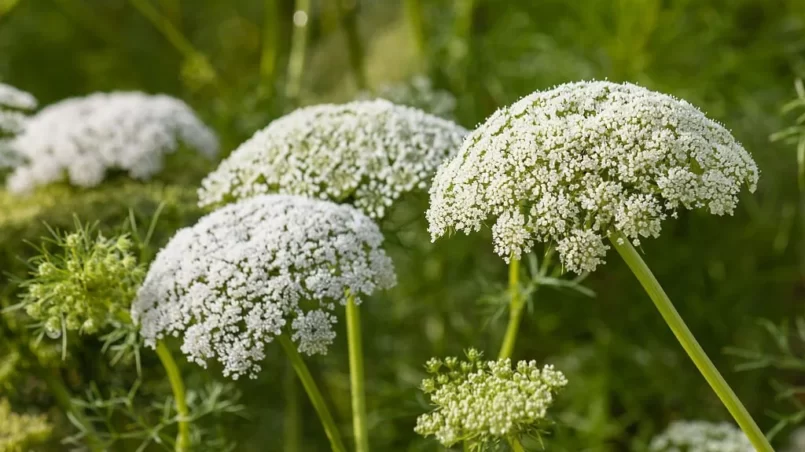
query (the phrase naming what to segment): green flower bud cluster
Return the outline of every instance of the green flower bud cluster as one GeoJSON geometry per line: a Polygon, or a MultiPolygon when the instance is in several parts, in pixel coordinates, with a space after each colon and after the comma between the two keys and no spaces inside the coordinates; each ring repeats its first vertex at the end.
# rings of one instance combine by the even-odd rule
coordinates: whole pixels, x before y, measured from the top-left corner
{"type": "Polygon", "coordinates": [[[475,445],[503,440],[516,440],[523,435],[538,432],[546,423],[547,410],[551,405],[557,392],[567,384],[567,380],[563,374],[550,365],[539,368],[535,361],[519,361],[513,370],[509,358],[493,361],[482,361],[480,352],[471,348],[466,352],[467,360],[462,361],[452,356],[443,360],[434,358],[427,362],[426,369],[432,376],[423,380],[421,388],[430,398],[436,409],[419,417],[415,429],[418,434],[425,436],[433,435],[444,446],[449,447],[461,441],[466,441],[475,445]]]}
{"type": "Polygon", "coordinates": [[[145,268],[139,264],[133,252],[134,243],[126,234],[111,239],[94,233],[92,228],[79,227],[77,231],[54,238],[55,248],[46,246],[41,249],[42,253],[31,260],[32,267],[31,278],[23,284],[26,290],[23,296],[23,304],[28,315],[42,322],[46,334],[53,338],[59,337],[63,331],[78,331],[83,334],[95,334],[111,322],[130,322],[128,309],[145,274],[145,268]]]}
{"type": "Polygon", "coordinates": [[[44,415],[33,416],[31,415],[21,415],[13,412],[7,399],[0,399],[0,452],[26,452],[32,450],[32,446],[40,444],[48,440],[52,433],[53,428],[44,415]]]}

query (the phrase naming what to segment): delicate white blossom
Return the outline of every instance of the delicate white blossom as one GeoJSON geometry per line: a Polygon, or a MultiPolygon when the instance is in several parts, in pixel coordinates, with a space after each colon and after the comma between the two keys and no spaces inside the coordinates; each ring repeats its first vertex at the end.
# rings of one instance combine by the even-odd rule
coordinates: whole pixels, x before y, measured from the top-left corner
{"type": "Polygon", "coordinates": [[[141,326],[141,334],[150,347],[167,335],[182,336],[181,350],[193,361],[205,367],[207,359],[215,359],[224,365],[224,374],[237,378],[242,375],[256,376],[264,355],[264,345],[280,334],[288,334],[298,345],[300,352],[308,354],[325,353],[335,337],[333,329],[335,305],[345,304],[349,293],[360,303],[360,296],[393,286],[396,282],[392,263],[381,247],[383,237],[375,223],[353,207],[292,195],[261,195],[223,207],[204,217],[194,226],[180,230],[157,255],[132,307],[132,316],[141,326]]]}
{"type": "Polygon", "coordinates": [[[427,114],[417,109],[396,105],[384,100],[353,102],[341,105],[321,105],[299,109],[274,121],[238,147],[220,166],[203,181],[199,194],[201,206],[217,205],[265,193],[295,194],[341,202],[350,202],[372,218],[381,218],[389,206],[404,193],[416,189],[425,189],[437,167],[458,149],[466,131],[453,122],[427,114]]]}
{"type": "Polygon", "coordinates": [[[23,132],[11,142],[12,148],[25,160],[7,180],[8,189],[17,193],[27,192],[38,186],[65,180],[76,186],[89,187],[101,184],[109,170],[122,170],[135,179],[148,179],[163,169],[165,155],[177,151],[182,144],[208,157],[214,156],[218,149],[218,141],[213,132],[202,123],[192,110],[183,101],[164,95],[149,95],[138,92],[115,92],[111,93],[97,93],[84,97],[68,99],[47,107],[29,119],[23,132]]]}
{"type": "Polygon", "coordinates": [[[27,112],[37,107],[37,100],[30,94],[7,84],[0,83],[0,169],[8,167],[12,167],[19,164],[19,156],[10,148],[10,141],[13,136],[21,132],[25,126],[27,119],[27,112]]]}
{"type": "Polygon", "coordinates": [[[499,110],[467,137],[458,155],[439,169],[430,191],[431,203],[427,216],[433,240],[454,229],[469,233],[491,223],[496,252],[508,260],[529,252],[535,241],[554,242],[565,267],[577,273],[594,270],[603,261],[608,248],[603,239],[617,230],[638,245],[640,237],[656,237],[660,232],[662,220],[680,208],[704,208],[717,215],[731,214],[738,201],[737,195],[745,184],[753,192],[760,172],[749,154],[734,138],[729,131],[687,102],[631,84],[596,81],[571,83],[529,95],[512,105],[499,110]]]}
{"type": "Polygon", "coordinates": [[[649,446],[650,452],[755,452],[754,448],[743,432],[732,424],[726,422],[718,423],[703,421],[675,421],[661,434],[653,438],[649,446]]]}
{"type": "Polygon", "coordinates": [[[415,431],[424,436],[434,435],[439,442],[448,447],[460,441],[470,440],[476,444],[498,439],[517,438],[522,435],[538,431],[546,422],[548,408],[553,404],[555,394],[567,384],[565,375],[548,364],[540,369],[535,361],[520,361],[513,370],[509,358],[493,361],[482,361],[480,353],[472,349],[467,352],[468,361],[459,361],[455,356],[441,360],[433,358],[425,366],[432,376],[422,382],[422,389],[430,398],[436,410],[418,417],[415,431]]]}

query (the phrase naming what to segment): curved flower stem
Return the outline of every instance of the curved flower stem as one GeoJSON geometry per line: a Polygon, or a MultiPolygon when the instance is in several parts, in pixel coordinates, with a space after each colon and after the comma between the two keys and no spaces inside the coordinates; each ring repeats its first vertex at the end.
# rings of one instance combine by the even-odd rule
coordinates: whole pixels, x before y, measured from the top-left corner
{"type": "Polygon", "coordinates": [[[175,406],[177,411],[178,427],[178,432],[175,447],[175,451],[180,452],[187,452],[190,448],[189,417],[189,412],[186,401],[184,384],[177,365],[170,352],[164,342],[159,342],[156,348],[156,352],[165,369],[169,379],[175,401],[175,406]]]}
{"type": "Polygon", "coordinates": [[[688,328],[657,280],[652,273],[647,265],[625,236],[619,233],[613,233],[610,237],[611,242],[637,278],[684,349],[743,431],[758,452],[774,452],[766,438],[736,395],[721,375],[688,328]]]}
{"type": "Polygon", "coordinates": [[[293,29],[291,41],[291,46],[288,64],[288,70],[286,88],[286,96],[293,101],[297,99],[301,90],[308,36],[309,25],[311,14],[311,0],[296,0],[293,22],[293,29]]]}
{"type": "Polygon", "coordinates": [[[276,338],[285,351],[297,375],[301,381],[307,393],[310,400],[319,416],[331,445],[333,452],[346,452],[347,450],[342,440],[336,424],[332,415],[329,410],[321,393],[307,367],[292,341],[284,335],[281,335],[276,338]]]}
{"type": "Polygon", "coordinates": [[[509,317],[508,324],[498,358],[502,359],[511,357],[515,344],[521,321],[524,305],[519,285],[520,260],[512,258],[509,267],[509,292],[510,296],[509,317]]]}
{"type": "Polygon", "coordinates": [[[298,393],[298,384],[293,371],[289,368],[286,372],[284,386],[285,397],[286,401],[284,423],[283,450],[286,452],[299,452],[300,450],[302,428],[300,407],[298,393]]]}
{"type": "Polygon", "coordinates": [[[84,416],[80,409],[74,406],[71,395],[65,385],[60,374],[56,371],[52,371],[46,368],[41,368],[41,375],[51,394],[64,412],[70,415],[79,428],[83,430],[88,449],[93,452],[101,452],[105,450],[92,425],[84,416]]]}
{"type": "Polygon", "coordinates": [[[356,446],[356,452],[368,452],[369,446],[364,383],[364,372],[359,309],[352,295],[347,295],[346,314],[349,356],[352,407],[353,415],[353,428],[356,446]]]}

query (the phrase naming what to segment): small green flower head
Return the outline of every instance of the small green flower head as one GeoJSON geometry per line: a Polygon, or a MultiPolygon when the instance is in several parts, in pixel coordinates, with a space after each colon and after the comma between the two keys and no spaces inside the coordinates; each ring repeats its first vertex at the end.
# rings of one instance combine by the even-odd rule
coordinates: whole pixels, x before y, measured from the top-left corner
{"type": "Polygon", "coordinates": [[[34,446],[40,445],[51,437],[53,428],[44,416],[21,415],[13,412],[7,399],[0,399],[0,452],[26,452],[34,450],[34,446]]]}
{"type": "Polygon", "coordinates": [[[442,445],[449,447],[461,441],[469,441],[476,444],[499,441],[539,432],[547,423],[547,410],[552,405],[555,396],[567,383],[565,376],[551,365],[546,365],[540,369],[535,361],[520,361],[513,370],[510,360],[482,361],[479,351],[469,349],[466,362],[453,357],[442,360],[433,358],[425,365],[426,369],[432,376],[422,381],[422,389],[430,398],[435,410],[419,417],[414,431],[423,436],[434,435],[442,445]]]}
{"type": "Polygon", "coordinates": [[[145,274],[144,267],[140,266],[133,252],[133,242],[125,235],[113,238],[107,238],[99,234],[95,235],[92,228],[79,227],[77,231],[64,235],[57,235],[53,243],[55,247],[42,246],[42,254],[32,259],[33,270],[30,278],[24,284],[23,304],[28,315],[42,322],[46,333],[53,338],[59,337],[63,331],[78,331],[83,334],[94,334],[112,322],[129,321],[129,307],[145,274]]]}
{"type": "Polygon", "coordinates": [[[373,219],[383,218],[387,208],[405,193],[415,190],[426,190],[432,176],[443,161],[458,150],[466,130],[454,123],[413,108],[396,105],[385,100],[354,101],[341,105],[320,105],[302,108],[274,121],[238,147],[220,166],[205,179],[199,192],[200,206],[219,205],[265,193],[300,195],[343,203],[350,203],[373,219]]]}
{"type": "Polygon", "coordinates": [[[649,448],[650,452],[756,452],[749,440],[741,430],[728,422],[716,423],[704,421],[675,421],[661,434],[652,439],[649,448]]]}
{"type": "Polygon", "coordinates": [[[716,215],[732,214],[743,186],[754,191],[760,172],[749,154],[724,127],[687,102],[628,83],[620,84],[599,81],[571,83],[531,94],[512,105],[499,110],[468,136],[458,154],[439,169],[430,190],[429,229],[434,240],[454,230],[471,233],[490,223],[496,252],[508,261],[529,252],[537,241],[553,243],[566,269],[578,273],[593,271],[603,262],[608,248],[603,239],[616,230],[638,245],[641,237],[658,237],[663,219],[681,209],[703,208],[716,215]]]}

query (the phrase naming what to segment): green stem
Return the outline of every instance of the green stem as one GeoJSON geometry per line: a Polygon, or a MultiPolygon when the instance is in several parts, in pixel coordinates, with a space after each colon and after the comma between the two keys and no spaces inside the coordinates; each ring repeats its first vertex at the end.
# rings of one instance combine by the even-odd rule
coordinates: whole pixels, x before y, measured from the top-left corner
{"type": "Polygon", "coordinates": [[[427,52],[427,36],[425,30],[422,0],[405,0],[405,15],[414,42],[419,56],[424,64],[427,52]]]}
{"type": "Polygon", "coordinates": [[[352,295],[348,295],[346,307],[346,317],[348,341],[352,407],[353,415],[353,427],[356,446],[356,452],[369,452],[369,446],[364,384],[364,371],[360,320],[359,309],[352,295]]]}
{"type": "Polygon", "coordinates": [[[164,16],[147,0],[130,0],[131,4],[162,33],[165,38],[186,58],[191,58],[200,54],[186,37],[174,26],[169,19],[164,16]]]}
{"type": "Polygon", "coordinates": [[[263,37],[260,67],[261,83],[268,97],[273,93],[276,74],[277,63],[279,51],[280,33],[280,26],[279,19],[280,15],[279,0],[265,0],[264,5],[263,37]]]}
{"type": "Polygon", "coordinates": [[[513,451],[514,452],[525,452],[525,450],[517,438],[509,438],[509,443],[513,451]]]}
{"type": "Polygon", "coordinates": [[[175,451],[180,452],[185,452],[190,449],[189,412],[186,401],[184,384],[177,365],[170,352],[164,342],[159,342],[156,348],[156,352],[168,376],[174,397],[177,414],[178,430],[175,446],[175,451]]]}
{"type": "Polygon", "coordinates": [[[509,319],[507,328],[499,354],[499,359],[510,358],[513,352],[522,316],[524,305],[519,285],[520,260],[512,258],[509,267],[509,292],[510,298],[509,319]]]}
{"type": "Polygon", "coordinates": [[[306,51],[311,13],[311,0],[296,0],[296,6],[293,18],[294,24],[292,35],[291,46],[288,64],[288,72],[286,88],[286,94],[289,99],[296,100],[299,95],[301,90],[306,51]]]}
{"type": "Polygon", "coordinates": [[[309,398],[315,409],[325,430],[325,432],[330,442],[331,448],[334,452],[346,452],[347,450],[342,440],[336,424],[333,417],[328,408],[320,391],[296,347],[289,338],[284,335],[281,335],[276,338],[285,351],[295,371],[307,393],[309,398]]]}
{"type": "Polygon", "coordinates": [[[473,22],[476,4],[475,0],[457,0],[456,10],[456,17],[454,25],[454,30],[451,44],[449,48],[449,55],[452,60],[448,63],[459,70],[456,82],[459,89],[463,89],[466,84],[468,75],[466,66],[467,58],[471,44],[472,36],[473,22]]]}
{"type": "Polygon", "coordinates": [[[338,5],[340,20],[346,36],[350,63],[354,78],[358,89],[363,91],[367,86],[367,82],[364,63],[364,51],[358,28],[357,17],[357,1],[348,6],[346,0],[338,0],[338,5]]]}
{"type": "Polygon", "coordinates": [[[50,370],[42,367],[41,376],[48,388],[50,393],[55,399],[57,403],[65,413],[69,413],[73,419],[84,432],[87,445],[90,451],[97,452],[103,452],[105,449],[97,436],[91,423],[85,417],[82,411],[74,406],[71,395],[57,370],[50,370]]]}
{"type": "Polygon", "coordinates": [[[285,412],[283,446],[285,452],[300,452],[302,430],[300,406],[298,396],[298,384],[292,369],[288,368],[285,376],[284,389],[286,401],[285,412]]]}
{"type": "Polygon", "coordinates": [[[688,328],[659,283],[652,273],[647,265],[625,236],[619,233],[614,233],[609,237],[612,243],[639,281],[680,343],[699,370],[749,439],[758,452],[774,452],[773,448],[741,402],[713,364],[688,328]]]}

